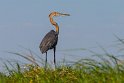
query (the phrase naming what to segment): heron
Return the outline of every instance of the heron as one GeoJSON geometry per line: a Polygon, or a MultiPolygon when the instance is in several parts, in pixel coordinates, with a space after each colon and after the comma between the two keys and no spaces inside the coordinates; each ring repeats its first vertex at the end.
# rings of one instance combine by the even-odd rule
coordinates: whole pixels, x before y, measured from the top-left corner
{"type": "Polygon", "coordinates": [[[51,49],[53,49],[54,53],[54,64],[56,69],[56,56],[55,58],[56,54],[56,47],[58,40],[59,31],[59,27],[57,23],[54,21],[53,17],[60,16],[70,16],[70,14],[65,14],[57,12],[53,12],[49,14],[49,18],[51,23],[55,28],[55,32],[54,30],[52,30],[45,35],[41,42],[39,47],[42,54],[45,53],[46,53],[45,65],[45,69],[47,65],[47,51],[51,49]]]}

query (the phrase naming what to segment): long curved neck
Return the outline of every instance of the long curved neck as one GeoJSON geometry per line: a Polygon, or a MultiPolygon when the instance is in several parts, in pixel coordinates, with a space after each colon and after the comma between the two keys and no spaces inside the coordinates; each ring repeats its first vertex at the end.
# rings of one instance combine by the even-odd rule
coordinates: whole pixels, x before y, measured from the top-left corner
{"type": "Polygon", "coordinates": [[[57,34],[59,34],[59,28],[58,24],[54,21],[52,17],[54,16],[50,16],[50,20],[51,24],[55,26],[57,34]]]}

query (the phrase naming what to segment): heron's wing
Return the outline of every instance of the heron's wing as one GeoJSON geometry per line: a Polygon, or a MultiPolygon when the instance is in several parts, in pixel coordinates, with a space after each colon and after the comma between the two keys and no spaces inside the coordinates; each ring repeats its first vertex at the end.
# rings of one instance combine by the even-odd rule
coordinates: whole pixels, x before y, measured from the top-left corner
{"type": "Polygon", "coordinates": [[[42,53],[44,53],[48,51],[50,49],[54,48],[56,46],[58,39],[58,34],[53,30],[51,30],[51,31],[47,33],[45,37],[43,39],[40,45],[40,49],[42,53]]]}

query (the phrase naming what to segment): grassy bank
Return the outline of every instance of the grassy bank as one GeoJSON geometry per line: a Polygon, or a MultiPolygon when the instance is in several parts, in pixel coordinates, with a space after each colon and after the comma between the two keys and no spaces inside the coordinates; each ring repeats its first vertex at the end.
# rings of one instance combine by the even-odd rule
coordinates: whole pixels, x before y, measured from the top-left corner
{"type": "Polygon", "coordinates": [[[76,62],[72,63],[70,64],[72,65],[58,65],[56,69],[51,68],[50,66],[45,70],[44,71],[44,67],[41,67],[35,64],[31,64],[25,65],[25,69],[22,69],[20,65],[20,64],[17,63],[15,68],[13,69],[8,69],[10,68],[6,65],[5,65],[8,72],[8,75],[7,75],[4,73],[0,73],[0,83],[123,83],[124,81],[124,68],[123,61],[120,61],[119,59],[112,55],[108,53],[107,53],[103,55],[95,54],[97,58],[101,59],[98,61],[97,61],[93,59],[87,58],[89,59],[82,59],[76,62]]]}

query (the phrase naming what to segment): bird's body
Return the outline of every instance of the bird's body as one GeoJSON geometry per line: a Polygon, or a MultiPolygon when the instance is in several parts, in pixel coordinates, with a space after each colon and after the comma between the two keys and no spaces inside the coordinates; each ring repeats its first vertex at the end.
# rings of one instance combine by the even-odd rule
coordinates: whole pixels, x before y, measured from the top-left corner
{"type": "Polygon", "coordinates": [[[46,34],[42,41],[40,45],[40,49],[42,53],[46,53],[49,49],[53,49],[57,44],[58,38],[58,34],[53,30],[52,30],[46,34]]]}
{"type": "Polygon", "coordinates": [[[56,47],[58,40],[59,30],[59,26],[58,25],[53,19],[54,16],[69,16],[69,14],[64,14],[57,12],[52,12],[52,14],[51,12],[49,16],[51,24],[54,26],[55,26],[56,31],[52,30],[46,34],[41,43],[39,47],[42,53],[46,53],[46,57],[45,66],[46,69],[47,57],[47,51],[50,49],[54,49],[54,63],[56,68],[56,61],[55,57],[56,47]]]}

